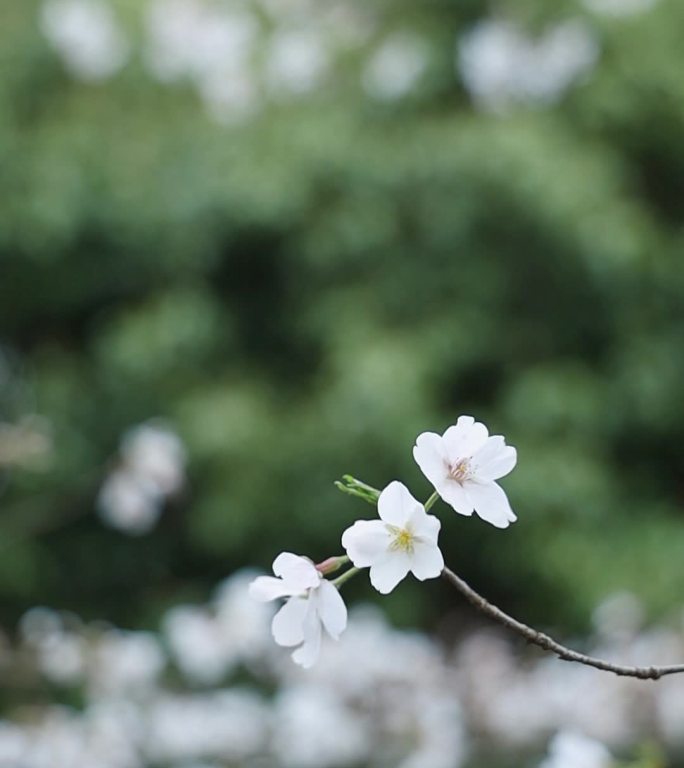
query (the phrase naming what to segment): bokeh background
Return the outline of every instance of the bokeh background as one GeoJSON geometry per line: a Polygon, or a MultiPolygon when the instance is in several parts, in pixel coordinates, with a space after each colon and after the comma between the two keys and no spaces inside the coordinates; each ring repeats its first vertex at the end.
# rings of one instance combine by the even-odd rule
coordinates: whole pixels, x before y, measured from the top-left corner
{"type": "Polygon", "coordinates": [[[348,472],[379,488],[399,477],[422,499],[431,493],[410,452],[420,431],[443,431],[462,413],[472,414],[519,449],[519,466],[504,484],[520,521],[504,532],[441,508],[445,560],[483,593],[520,618],[585,647],[637,663],[683,662],[684,441],[684,150],[683,5],[677,0],[600,0],[504,3],[383,0],[7,0],[0,7],[0,479],[1,765],[11,768],[222,768],[226,766],[397,766],[408,768],[535,766],[603,768],[617,759],[647,767],[684,765],[684,679],[633,684],[543,658],[486,625],[444,584],[408,581],[382,600],[362,578],[344,587],[355,613],[347,642],[326,650],[320,670],[302,675],[268,638],[268,613],[243,598],[250,568],[267,570],[276,553],[287,549],[320,560],[340,551],[340,531],[372,510],[336,490],[332,481],[348,472]]]}

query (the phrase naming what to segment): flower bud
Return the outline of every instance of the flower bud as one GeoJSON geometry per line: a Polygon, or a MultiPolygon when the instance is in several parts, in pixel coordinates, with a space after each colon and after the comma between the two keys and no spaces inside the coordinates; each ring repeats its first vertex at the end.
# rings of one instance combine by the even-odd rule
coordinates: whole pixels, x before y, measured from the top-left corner
{"type": "Polygon", "coordinates": [[[335,557],[330,557],[320,563],[315,565],[316,569],[324,576],[335,572],[340,569],[343,565],[349,561],[349,558],[345,556],[333,556],[335,557]]]}

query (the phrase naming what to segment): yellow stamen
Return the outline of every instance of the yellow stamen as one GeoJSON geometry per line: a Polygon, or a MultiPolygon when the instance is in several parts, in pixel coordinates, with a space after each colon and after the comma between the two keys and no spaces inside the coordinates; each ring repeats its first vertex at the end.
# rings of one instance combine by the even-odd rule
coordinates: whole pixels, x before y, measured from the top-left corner
{"type": "Polygon", "coordinates": [[[403,551],[408,553],[412,553],[414,548],[414,542],[415,538],[413,534],[410,530],[396,527],[397,526],[387,525],[389,532],[393,535],[393,539],[389,549],[396,551],[403,551]]]}

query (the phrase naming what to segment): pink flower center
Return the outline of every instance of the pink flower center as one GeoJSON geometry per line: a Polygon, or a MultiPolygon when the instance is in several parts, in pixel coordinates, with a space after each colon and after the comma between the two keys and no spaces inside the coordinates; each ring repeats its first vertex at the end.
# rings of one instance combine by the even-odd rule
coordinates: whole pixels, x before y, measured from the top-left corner
{"type": "Polygon", "coordinates": [[[451,463],[447,463],[448,477],[462,485],[466,481],[472,476],[469,458],[463,458],[451,463]]]}

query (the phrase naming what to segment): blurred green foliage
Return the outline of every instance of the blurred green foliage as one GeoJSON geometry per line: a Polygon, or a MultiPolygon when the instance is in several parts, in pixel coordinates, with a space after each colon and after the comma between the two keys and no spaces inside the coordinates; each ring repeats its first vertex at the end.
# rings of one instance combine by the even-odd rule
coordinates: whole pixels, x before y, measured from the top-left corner
{"type": "MultiPolygon", "coordinates": [[[[593,20],[603,50],[595,72],[553,108],[520,108],[500,117],[475,111],[453,70],[454,38],[487,11],[483,3],[397,2],[378,2],[376,12],[386,29],[416,26],[435,40],[435,55],[421,92],[388,106],[370,102],[351,73],[341,72],[332,87],[300,102],[271,105],[243,128],[213,124],[189,89],[156,84],[136,58],[117,77],[100,85],[71,80],[38,32],[34,2],[3,3],[0,15],[0,332],[8,370],[0,391],[0,417],[8,422],[35,411],[51,424],[55,453],[44,471],[7,470],[0,500],[0,608],[9,622],[30,604],[45,603],[130,624],[152,623],[165,605],[201,593],[229,571],[248,564],[267,568],[276,552],[287,549],[320,559],[338,552],[340,531],[371,508],[336,491],[332,482],[347,471],[376,487],[401,477],[419,498],[431,492],[410,456],[414,439],[422,430],[442,431],[462,413],[471,413],[519,449],[519,468],[504,482],[520,521],[505,533],[441,508],[445,559],[484,593],[527,619],[568,631],[583,628],[595,602],[617,589],[633,590],[656,616],[681,603],[684,526],[684,264],[684,80],[681,75],[683,4],[665,0],[645,16],[593,20]],[[158,415],[175,425],[189,449],[189,488],[150,535],[134,539],[104,528],[92,512],[98,488],[126,428],[158,415]]],[[[406,583],[388,601],[399,620],[431,622],[459,601],[443,586],[406,583]]],[[[533,27],[581,10],[571,3],[522,4],[518,20],[533,27]]],[[[354,583],[349,595],[373,596],[354,583]]]]}

